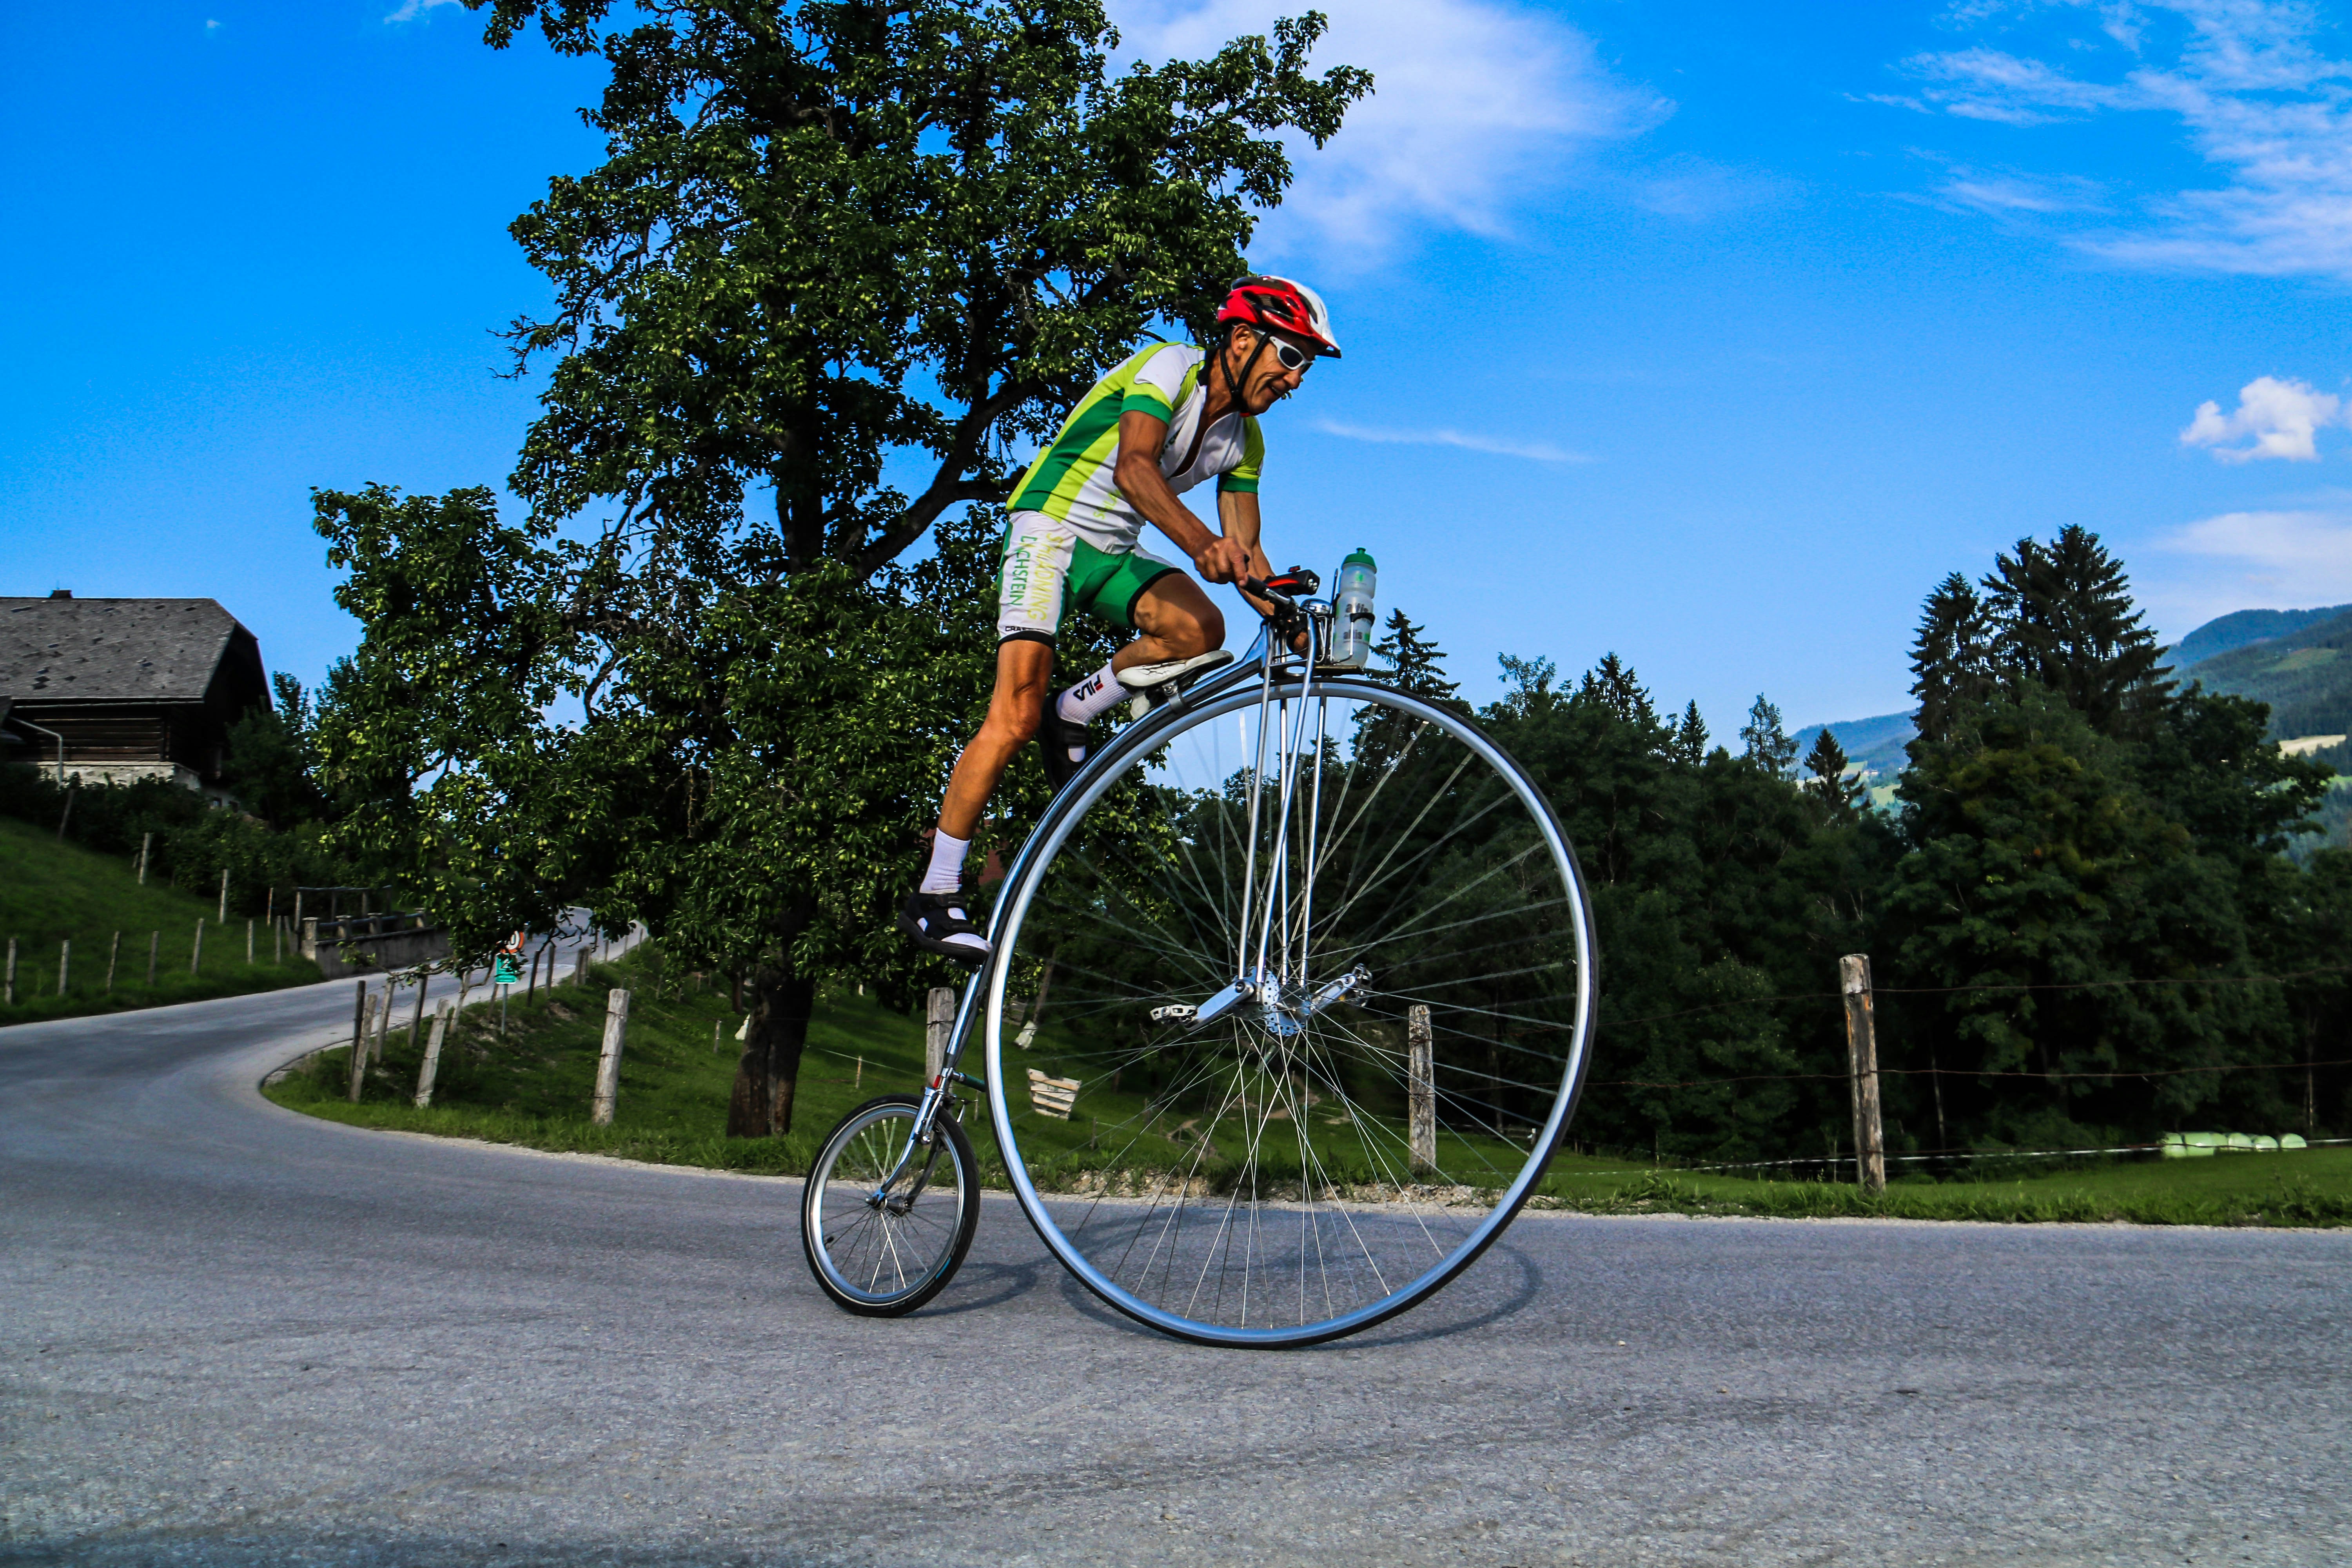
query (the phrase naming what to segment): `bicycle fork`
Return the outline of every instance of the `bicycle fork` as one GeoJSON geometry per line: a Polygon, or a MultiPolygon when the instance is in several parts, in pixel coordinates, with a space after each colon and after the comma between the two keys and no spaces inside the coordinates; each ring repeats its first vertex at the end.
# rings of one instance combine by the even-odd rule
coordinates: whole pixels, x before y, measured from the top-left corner
{"type": "Polygon", "coordinates": [[[962,1047],[993,963],[978,968],[965,985],[952,1025],[940,1071],[926,1086],[904,1150],[866,1201],[871,1205],[902,1212],[920,1195],[937,1162],[936,1120],[951,1102],[950,1090],[958,1086],[979,1089],[985,1084],[959,1071],[962,1047]],[[916,1159],[919,1149],[924,1152],[921,1167],[904,1194],[893,1197],[891,1189],[916,1159]]]}

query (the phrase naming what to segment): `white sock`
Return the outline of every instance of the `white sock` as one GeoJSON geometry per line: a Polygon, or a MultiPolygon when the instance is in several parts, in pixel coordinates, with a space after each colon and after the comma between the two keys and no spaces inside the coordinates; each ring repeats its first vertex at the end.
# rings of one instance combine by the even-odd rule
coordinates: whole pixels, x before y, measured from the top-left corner
{"type": "Polygon", "coordinates": [[[952,837],[942,831],[935,831],[929,865],[919,889],[925,894],[953,893],[960,890],[961,871],[971,841],[952,837]]]}
{"type": "Polygon", "coordinates": [[[1089,723],[1108,713],[1127,700],[1129,695],[1118,681],[1112,666],[1107,663],[1102,668],[1062,693],[1057,701],[1057,711],[1064,721],[1076,724],[1089,723]]]}

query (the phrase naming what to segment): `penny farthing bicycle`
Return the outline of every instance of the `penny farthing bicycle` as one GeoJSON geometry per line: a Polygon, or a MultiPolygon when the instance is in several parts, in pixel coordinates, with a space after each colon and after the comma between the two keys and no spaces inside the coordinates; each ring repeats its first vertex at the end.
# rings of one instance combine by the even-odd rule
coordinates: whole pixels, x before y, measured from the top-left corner
{"type": "Polygon", "coordinates": [[[961,1123],[972,1089],[985,1094],[1003,1177],[1047,1248],[1097,1297],[1137,1320],[1186,1340],[1229,1346],[1293,1347],[1359,1331],[1425,1300],[1473,1263],[1521,1209],[1564,1136],[1585,1074],[1594,1026],[1598,962],[1585,884],[1556,816],[1527,773],[1457,710],[1324,662],[1334,616],[1310,573],[1250,584],[1279,606],[1248,657],[1183,672],[1135,672],[1137,717],[1061,791],[1009,868],[989,925],[994,957],[964,989],[940,1073],[919,1093],[883,1097],[851,1111],[824,1143],[804,1189],[802,1232],[812,1271],[837,1304],[869,1316],[908,1313],[936,1296],[961,1265],[977,1223],[982,1171],[961,1123]],[[977,1044],[985,1075],[961,1070],[977,1044]]]}

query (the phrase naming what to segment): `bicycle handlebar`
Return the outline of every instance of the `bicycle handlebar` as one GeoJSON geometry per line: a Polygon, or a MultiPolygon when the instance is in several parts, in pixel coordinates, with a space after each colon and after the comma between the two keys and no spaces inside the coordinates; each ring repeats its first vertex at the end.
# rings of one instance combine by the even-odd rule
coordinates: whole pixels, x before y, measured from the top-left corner
{"type": "Polygon", "coordinates": [[[1266,579],[1248,578],[1237,584],[1245,592],[1286,601],[1295,601],[1297,597],[1313,595],[1319,587],[1319,578],[1311,571],[1298,566],[1266,579]]]}

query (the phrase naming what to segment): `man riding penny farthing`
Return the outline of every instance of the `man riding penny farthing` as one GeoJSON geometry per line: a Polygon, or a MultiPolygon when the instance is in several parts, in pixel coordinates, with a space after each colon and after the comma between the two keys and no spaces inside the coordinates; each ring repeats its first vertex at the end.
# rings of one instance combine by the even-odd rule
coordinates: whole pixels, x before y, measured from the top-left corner
{"type": "Polygon", "coordinates": [[[1297,1345],[1359,1331],[1423,1300],[1474,1261],[1532,1194],[1570,1115],[1590,1048],[1596,968],[1585,887],[1558,822],[1533,782],[1459,710],[1396,689],[1364,673],[1373,586],[1369,555],[1350,555],[1333,602],[1312,573],[1273,571],[1260,539],[1261,416],[1339,349],[1323,300],[1292,279],[1252,275],[1233,286],[1206,349],[1157,342],[1116,366],[1082,400],[1013,491],[1000,575],[997,677],[987,716],[950,776],[924,875],[902,905],[900,925],[923,948],[972,966],[941,1073],[919,1094],[886,1096],[851,1111],[824,1143],[803,1194],[803,1240],[818,1283],[850,1311],[895,1316],[930,1300],[960,1265],[978,1219],[981,1167],[961,1126],[968,1089],[985,1092],[1003,1176],[1050,1251],[1118,1310],[1184,1339],[1234,1345],[1297,1345]],[[1034,738],[1057,794],[1012,864],[984,929],[963,891],[962,865],[989,799],[1016,751],[1034,738]],[[1136,633],[1103,668],[1055,692],[1055,641],[1076,610],[1136,633]],[[1173,542],[1205,582],[1236,586],[1263,625],[1248,657],[1225,653],[1223,617],[1197,582],[1141,546],[1147,523],[1173,542]],[[1181,498],[1215,478],[1215,530],[1181,498]],[[1099,747],[1093,728],[1123,707],[1134,720],[1099,747]],[[962,1066],[977,1045],[985,1077],[962,1066]]]}

